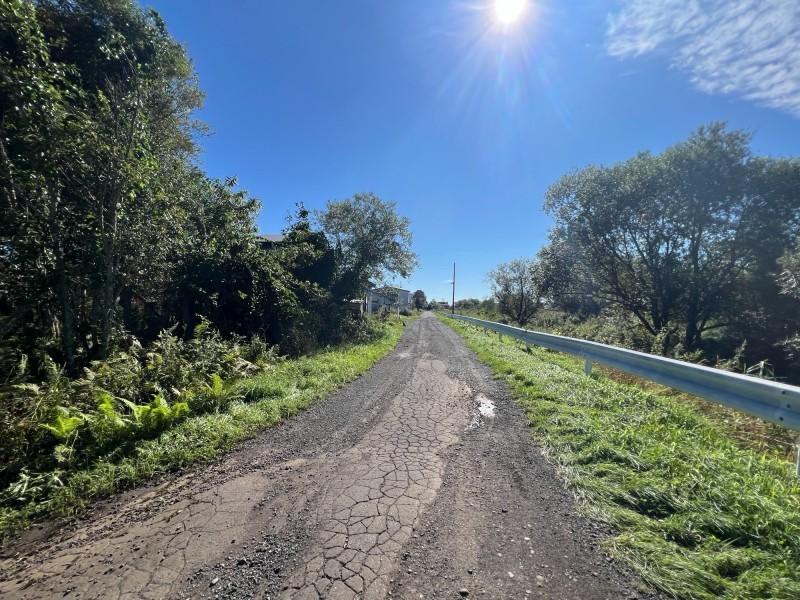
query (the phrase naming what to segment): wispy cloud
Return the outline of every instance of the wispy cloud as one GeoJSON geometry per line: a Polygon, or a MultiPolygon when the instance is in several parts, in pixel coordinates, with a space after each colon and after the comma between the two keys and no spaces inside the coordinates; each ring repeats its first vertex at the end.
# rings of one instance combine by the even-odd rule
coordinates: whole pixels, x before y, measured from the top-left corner
{"type": "Polygon", "coordinates": [[[623,58],[634,57],[658,51],[666,54],[673,66],[686,72],[695,86],[708,94],[732,94],[800,117],[800,0],[623,0],[621,8],[610,16],[606,34],[607,50],[610,55],[623,58]]]}

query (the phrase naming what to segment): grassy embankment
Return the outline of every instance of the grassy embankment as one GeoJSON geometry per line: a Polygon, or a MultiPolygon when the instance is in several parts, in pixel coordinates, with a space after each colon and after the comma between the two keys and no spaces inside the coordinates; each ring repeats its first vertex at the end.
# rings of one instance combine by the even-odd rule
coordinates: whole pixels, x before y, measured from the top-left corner
{"type": "Polygon", "coordinates": [[[0,539],[6,539],[28,526],[33,521],[48,517],[70,517],[92,501],[197,463],[211,461],[229,450],[236,444],[292,416],[365,372],[394,347],[403,333],[405,320],[394,319],[380,325],[376,338],[369,342],[330,349],[310,356],[279,362],[267,371],[253,377],[229,383],[229,389],[241,399],[230,404],[225,410],[189,417],[163,432],[156,439],[144,440],[132,446],[126,455],[112,460],[102,457],[88,468],[70,474],[64,485],[43,502],[30,503],[20,507],[0,507],[0,539]]]}
{"type": "Polygon", "coordinates": [[[715,420],[670,397],[610,378],[601,372],[585,377],[582,362],[565,355],[533,347],[529,354],[518,341],[484,333],[482,329],[446,320],[493,371],[508,384],[525,411],[536,438],[577,495],[589,515],[611,524],[618,533],[606,543],[610,552],[630,565],[653,585],[681,599],[737,598],[786,600],[800,598],[800,489],[791,462],[738,445],[715,420]]]}
{"type": "MultiPolygon", "coordinates": [[[[784,427],[751,416],[736,410],[615,370],[596,365],[595,369],[619,382],[633,384],[647,391],[651,391],[683,403],[709,417],[739,444],[743,447],[766,453],[775,453],[787,459],[793,459],[796,449],[796,433],[784,427]]],[[[543,311],[525,328],[537,331],[585,339],[646,352],[651,351],[647,346],[631,342],[621,331],[597,318],[581,323],[570,323],[564,319],[564,314],[557,311],[543,311]]],[[[481,310],[460,310],[460,314],[491,321],[504,322],[504,317],[497,312],[481,310]]],[[[628,337],[637,337],[634,333],[627,332],[628,337]]]]}

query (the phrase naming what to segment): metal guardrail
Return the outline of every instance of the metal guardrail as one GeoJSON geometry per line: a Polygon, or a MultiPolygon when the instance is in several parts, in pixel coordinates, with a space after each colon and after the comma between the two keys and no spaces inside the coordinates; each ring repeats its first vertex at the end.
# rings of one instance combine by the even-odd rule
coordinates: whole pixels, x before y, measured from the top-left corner
{"type": "MultiPolygon", "coordinates": [[[[793,386],[640,352],[574,338],[532,331],[498,323],[455,314],[447,314],[452,318],[521,340],[527,344],[540,346],[582,357],[585,361],[585,372],[589,373],[594,362],[683,391],[687,392],[795,430],[800,430],[800,387],[793,386]]],[[[797,470],[800,475],[800,461],[797,470]]]]}

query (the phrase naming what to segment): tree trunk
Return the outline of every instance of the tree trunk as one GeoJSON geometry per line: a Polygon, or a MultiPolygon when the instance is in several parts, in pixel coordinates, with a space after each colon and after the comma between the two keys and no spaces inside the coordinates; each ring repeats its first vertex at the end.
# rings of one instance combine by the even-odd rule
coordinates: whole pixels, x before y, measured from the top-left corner
{"type": "Polygon", "coordinates": [[[700,333],[697,324],[697,308],[696,303],[691,299],[687,310],[685,331],[684,336],[684,348],[688,351],[695,349],[699,341],[700,333]]]}
{"type": "Polygon", "coordinates": [[[64,355],[65,366],[68,373],[73,374],[75,371],[75,327],[74,318],[66,273],[66,268],[62,257],[59,257],[57,269],[58,271],[57,281],[58,295],[61,313],[61,333],[62,351],[64,355]]]}
{"type": "Polygon", "coordinates": [[[111,197],[103,243],[103,259],[104,269],[101,293],[101,327],[99,343],[99,350],[100,358],[107,358],[110,352],[113,324],[116,311],[116,268],[115,243],[117,224],[117,207],[120,195],[118,184],[113,191],[111,197]]]}
{"type": "Polygon", "coordinates": [[[686,321],[684,337],[684,350],[689,351],[695,349],[699,340],[698,318],[700,313],[700,295],[699,291],[700,267],[700,252],[703,231],[701,227],[693,237],[690,248],[690,252],[691,270],[687,300],[686,321]]]}
{"type": "Polygon", "coordinates": [[[60,194],[57,184],[50,183],[47,187],[50,202],[49,219],[50,234],[56,261],[56,290],[60,314],[60,321],[61,347],[67,372],[71,374],[75,372],[75,326],[73,310],[69,287],[63,242],[61,231],[61,225],[59,221],[59,207],[60,194]]]}

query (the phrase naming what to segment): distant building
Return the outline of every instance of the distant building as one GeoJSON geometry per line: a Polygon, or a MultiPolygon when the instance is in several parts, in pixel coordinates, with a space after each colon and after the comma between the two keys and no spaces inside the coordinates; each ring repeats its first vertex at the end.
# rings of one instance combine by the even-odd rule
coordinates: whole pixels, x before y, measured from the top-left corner
{"type": "Polygon", "coordinates": [[[388,286],[368,290],[366,298],[366,310],[367,314],[376,314],[385,308],[394,311],[411,310],[412,306],[412,294],[409,290],[388,286]]]}
{"type": "Polygon", "coordinates": [[[275,246],[279,244],[284,241],[285,237],[283,234],[264,234],[256,236],[256,242],[262,249],[266,250],[275,246]]]}

